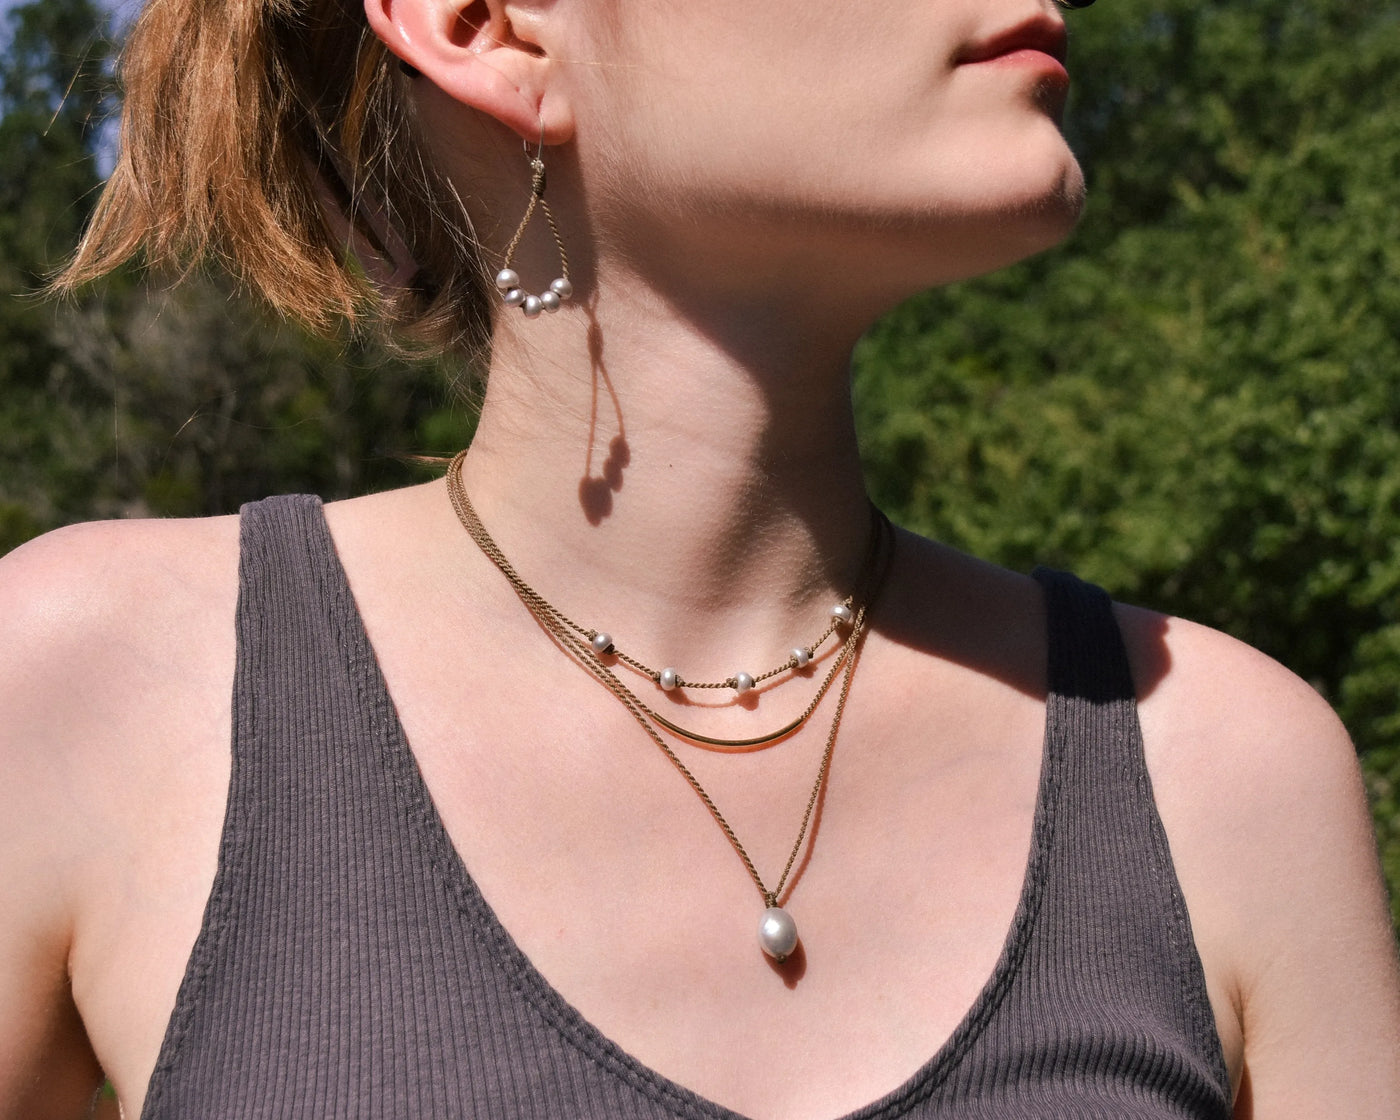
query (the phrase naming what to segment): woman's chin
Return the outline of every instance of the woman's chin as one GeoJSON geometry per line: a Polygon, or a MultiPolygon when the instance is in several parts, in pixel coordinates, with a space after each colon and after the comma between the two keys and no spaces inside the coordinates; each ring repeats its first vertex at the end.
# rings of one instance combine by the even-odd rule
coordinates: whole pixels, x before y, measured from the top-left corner
{"type": "Polygon", "coordinates": [[[955,267],[956,275],[943,277],[944,282],[994,271],[1058,245],[1073,231],[1084,209],[1086,191],[1084,177],[1076,161],[1070,158],[1056,171],[1037,180],[1022,179],[1012,190],[1004,179],[994,194],[966,199],[958,222],[943,223],[942,242],[936,254],[955,267]]]}
{"type": "Polygon", "coordinates": [[[1025,253],[1034,253],[1053,247],[1065,239],[1075,228],[1084,209],[1086,194],[1085,180],[1077,162],[1071,162],[1062,174],[1057,177],[1049,188],[1031,195],[1012,211],[1008,225],[1021,233],[1025,240],[1025,253]]]}

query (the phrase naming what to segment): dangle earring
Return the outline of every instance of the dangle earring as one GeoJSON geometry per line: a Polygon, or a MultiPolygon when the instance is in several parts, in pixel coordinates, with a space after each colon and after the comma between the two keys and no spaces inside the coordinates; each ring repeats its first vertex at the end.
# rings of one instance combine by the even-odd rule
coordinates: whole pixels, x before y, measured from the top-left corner
{"type": "MultiPolygon", "coordinates": [[[[552,211],[544,198],[546,176],[543,158],[543,125],[539,145],[530,160],[532,175],[530,200],[521,222],[506,249],[504,263],[494,280],[506,306],[519,307],[527,318],[537,318],[543,311],[554,312],[574,293],[569,277],[568,259],[552,211]],[[538,295],[526,292],[521,286],[519,274],[512,266],[514,255],[527,227],[537,208],[543,211],[560,257],[561,275],[551,281],[547,289],[538,295]]],[[[526,142],[525,149],[527,156],[530,152],[526,142]]]]}

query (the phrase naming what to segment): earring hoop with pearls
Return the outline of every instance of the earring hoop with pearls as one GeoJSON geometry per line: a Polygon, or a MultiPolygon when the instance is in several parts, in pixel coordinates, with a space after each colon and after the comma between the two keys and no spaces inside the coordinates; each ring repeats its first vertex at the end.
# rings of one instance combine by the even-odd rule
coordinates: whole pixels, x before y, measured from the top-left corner
{"type": "Polygon", "coordinates": [[[527,318],[536,318],[543,312],[557,312],[562,302],[571,298],[574,289],[569,278],[568,260],[553,213],[544,197],[546,182],[545,166],[543,160],[543,125],[540,140],[532,155],[527,141],[524,146],[532,172],[530,200],[521,222],[506,249],[503,266],[496,276],[495,282],[505,305],[519,308],[527,318]],[[519,274],[512,266],[515,252],[537,208],[544,213],[560,258],[560,275],[550,282],[547,289],[538,294],[527,292],[521,285],[519,274]]]}

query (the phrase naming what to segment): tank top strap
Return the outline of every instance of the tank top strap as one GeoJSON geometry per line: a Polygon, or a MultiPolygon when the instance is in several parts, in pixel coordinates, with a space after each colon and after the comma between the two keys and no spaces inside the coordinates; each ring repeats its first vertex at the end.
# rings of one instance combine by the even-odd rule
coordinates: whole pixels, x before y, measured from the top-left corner
{"type": "Polygon", "coordinates": [[[247,504],[240,510],[240,551],[229,787],[216,876],[148,1089],[142,1117],[241,1114],[227,1090],[218,1108],[204,1093],[216,1082],[229,1052],[255,1056],[253,1064],[275,1068],[305,1015],[324,1014],[326,1008],[305,1004],[307,991],[333,990],[349,978],[316,974],[335,938],[351,933],[342,903],[359,892],[344,860],[346,835],[359,823],[347,819],[346,791],[363,789],[374,768],[373,737],[353,733],[363,702],[356,663],[373,655],[346,626],[355,609],[316,495],[285,495],[247,504]],[[315,930],[330,915],[340,928],[315,930]]]}
{"type": "MultiPolygon", "coordinates": [[[[1054,987],[1063,1022],[1072,1022],[1080,1040],[1140,1038],[1144,1046],[1172,1056],[1158,1072],[1178,1092],[1193,1083],[1203,1114],[1218,1108],[1229,1081],[1190,921],[1152,789],[1137,710],[1134,678],[1112,602],[1104,591],[1069,574],[1038,567],[1033,574],[1043,588],[1047,615],[1047,765],[1057,801],[1041,909],[1034,933],[1027,976],[1054,987]]],[[[1107,1063],[1134,1059],[1127,1050],[1096,1056],[1107,1063]]],[[[1151,1079],[1140,1090],[1152,1093],[1151,1079]]]]}
{"type": "Polygon", "coordinates": [[[1135,690],[1127,655],[1108,595],[1101,589],[1070,574],[1039,566],[1032,574],[1043,590],[1047,619],[1047,685],[1052,696],[1084,700],[1093,705],[1113,706],[1120,716],[1130,713],[1135,721],[1135,690]]]}
{"type": "Polygon", "coordinates": [[[378,767],[375,736],[346,734],[348,728],[365,721],[377,727],[393,717],[386,694],[365,688],[365,674],[377,675],[373,652],[362,632],[356,606],[325,521],[321,499],[312,494],[274,496],[242,507],[239,604],[236,618],[238,658],[234,690],[233,769],[229,804],[231,813],[248,808],[282,831],[311,825],[307,810],[314,806],[318,812],[358,788],[359,774],[378,767]]]}
{"type": "Polygon", "coordinates": [[[217,874],[148,1090],[142,1120],[317,1118],[344,1120],[464,1120],[475,1115],[540,1120],[561,1116],[634,1120],[731,1115],[692,1104],[677,1088],[633,1068],[538,979],[476,890],[433,807],[393,706],[317,497],[285,496],[243,506],[231,777],[217,874]]]}

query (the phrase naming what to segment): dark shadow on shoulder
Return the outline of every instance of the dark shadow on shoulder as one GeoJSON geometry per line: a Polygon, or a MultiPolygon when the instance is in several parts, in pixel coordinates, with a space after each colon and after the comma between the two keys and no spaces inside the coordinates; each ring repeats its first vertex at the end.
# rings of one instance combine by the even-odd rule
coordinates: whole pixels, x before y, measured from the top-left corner
{"type": "MultiPolygon", "coordinates": [[[[1046,596],[1038,580],[973,557],[900,529],[894,567],[874,615],[873,630],[892,642],[996,679],[1029,696],[1042,697],[1048,692],[1047,667],[1049,655],[1046,596]]],[[[1166,640],[1169,618],[1145,609],[1114,604],[1113,614],[1127,652],[1132,691],[1140,701],[1152,692],[1169,671],[1171,662],[1166,640]]]]}

